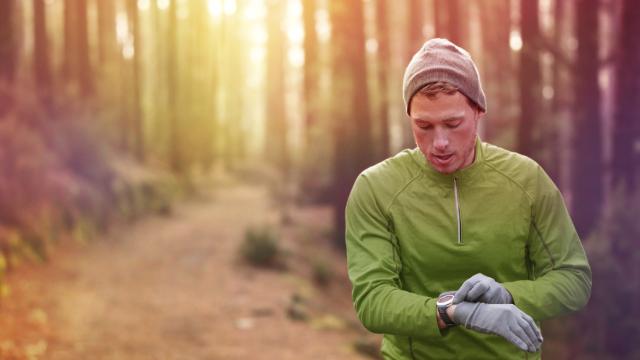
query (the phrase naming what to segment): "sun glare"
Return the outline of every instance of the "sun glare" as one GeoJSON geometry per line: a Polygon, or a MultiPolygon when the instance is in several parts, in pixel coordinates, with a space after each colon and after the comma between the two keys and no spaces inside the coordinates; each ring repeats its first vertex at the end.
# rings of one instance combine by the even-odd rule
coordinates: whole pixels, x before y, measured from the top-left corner
{"type": "Polygon", "coordinates": [[[220,0],[208,0],[207,4],[207,8],[209,13],[212,18],[217,19],[221,16],[222,12],[222,6],[220,0]]]}
{"type": "Polygon", "coordinates": [[[300,67],[305,64],[304,63],[304,50],[300,47],[299,46],[289,49],[288,54],[288,59],[289,63],[295,67],[300,67]]]}
{"type": "Polygon", "coordinates": [[[263,1],[254,1],[256,0],[250,2],[244,6],[244,18],[248,21],[258,21],[266,17],[266,9],[265,5],[263,1]]]}
{"type": "Polygon", "coordinates": [[[328,12],[324,9],[320,9],[315,13],[316,30],[319,40],[323,42],[329,40],[331,32],[331,26],[328,12]]]}
{"type": "Polygon", "coordinates": [[[521,50],[523,45],[521,36],[519,31],[515,30],[511,32],[510,37],[509,43],[512,50],[517,52],[521,50]]]}
{"type": "Polygon", "coordinates": [[[294,44],[298,44],[303,42],[304,38],[304,28],[302,23],[297,19],[292,19],[288,21],[287,20],[285,30],[287,34],[289,41],[294,44]]]}
{"type": "Polygon", "coordinates": [[[116,36],[118,43],[122,45],[126,43],[129,33],[128,19],[125,12],[119,12],[116,16],[116,36]]]}
{"type": "Polygon", "coordinates": [[[234,0],[224,0],[224,4],[223,9],[225,15],[230,16],[228,15],[233,15],[236,11],[236,1],[234,0]]]}
{"type": "Polygon", "coordinates": [[[144,11],[148,10],[150,7],[150,0],[138,0],[137,2],[137,6],[139,10],[144,11]]]}
{"type": "Polygon", "coordinates": [[[170,4],[170,0],[157,0],[157,7],[161,10],[166,10],[168,9],[170,4]]]}

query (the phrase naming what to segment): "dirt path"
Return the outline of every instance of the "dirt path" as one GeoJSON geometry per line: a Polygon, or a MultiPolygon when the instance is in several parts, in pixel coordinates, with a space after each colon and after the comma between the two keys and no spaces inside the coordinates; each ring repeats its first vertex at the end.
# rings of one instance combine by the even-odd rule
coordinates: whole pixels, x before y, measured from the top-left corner
{"type": "Polygon", "coordinates": [[[251,224],[274,223],[278,220],[265,190],[254,186],[232,186],[178,205],[171,217],[152,217],[119,229],[87,246],[68,246],[57,250],[49,264],[20,268],[7,278],[12,292],[0,305],[0,358],[88,359],[364,359],[353,350],[352,343],[362,334],[352,313],[343,259],[328,251],[326,244],[315,244],[314,253],[325,255],[335,272],[335,279],[327,289],[320,289],[309,282],[310,267],[303,251],[319,237],[310,235],[327,229],[330,213],[321,208],[296,211],[292,225],[282,232],[283,241],[290,253],[290,271],[258,270],[239,263],[236,253],[246,227],[251,224]],[[303,298],[310,321],[293,321],[287,314],[293,294],[303,298]]]}

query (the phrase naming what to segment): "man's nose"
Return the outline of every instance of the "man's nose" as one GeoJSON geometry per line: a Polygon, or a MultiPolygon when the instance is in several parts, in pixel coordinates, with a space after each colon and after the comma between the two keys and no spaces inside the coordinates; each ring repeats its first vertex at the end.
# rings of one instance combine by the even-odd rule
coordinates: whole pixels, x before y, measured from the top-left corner
{"type": "Polygon", "coordinates": [[[435,149],[441,151],[446,149],[448,145],[448,139],[446,135],[443,131],[436,130],[433,144],[435,149]]]}

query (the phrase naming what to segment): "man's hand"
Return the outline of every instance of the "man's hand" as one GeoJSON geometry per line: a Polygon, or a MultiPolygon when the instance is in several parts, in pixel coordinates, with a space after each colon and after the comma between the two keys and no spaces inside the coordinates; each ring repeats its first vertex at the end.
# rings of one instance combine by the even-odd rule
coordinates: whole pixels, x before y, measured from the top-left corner
{"type": "Polygon", "coordinates": [[[487,304],[479,303],[463,302],[456,305],[452,319],[456,323],[480,332],[498,335],[503,337],[524,351],[536,352],[540,349],[543,339],[540,331],[531,317],[512,304],[487,304]]]}
{"type": "Polygon", "coordinates": [[[461,287],[457,290],[453,300],[454,305],[464,301],[473,302],[480,302],[494,304],[510,304],[513,302],[511,294],[499,283],[492,278],[480,273],[478,273],[464,282],[461,287]]]}

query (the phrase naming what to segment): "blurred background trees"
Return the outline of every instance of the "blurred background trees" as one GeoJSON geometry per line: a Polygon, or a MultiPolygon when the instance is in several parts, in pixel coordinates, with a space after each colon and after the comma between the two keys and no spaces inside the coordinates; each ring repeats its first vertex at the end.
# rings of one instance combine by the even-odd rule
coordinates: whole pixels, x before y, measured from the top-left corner
{"type": "MultiPolygon", "coordinates": [[[[256,174],[293,191],[296,201],[306,204],[329,203],[335,207],[335,245],[343,249],[344,205],[356,175],[363,169],[414,144],[401,99],[402,72],[410,57],[428,37],[445,36],[468,49],[478,64],[488,101],[488,114],[480,128],[483,140],[526,154],[544,166],[562,190],[594,267],[594,295],[586,324],[596,336],[586,344],[576,335],[569,340],[575,358],[637,357],[638,325],[630,324],[624,331],[607,318],[617,299],[631,297],[637,305],[639,236],[631,214],[637,217],[638,172],[640,168],[640,70],[640,11],[631,0],[434,0],[394,2],[383,0],[41,0],[25,1],[7,0],[0,3],[0,242],[4,267],[10,266],[23,246],[45,256],[49,240],[67,232],[104,228],[110,217],[143,211],[140,196],[165,198],[173,178],[188,182],[198,174],[214,172],[256,174]],[[137,195],[135,188],[148,189],[137,195]]],[[[618,316],[638,319],[638,305],[618,316]]]]}

